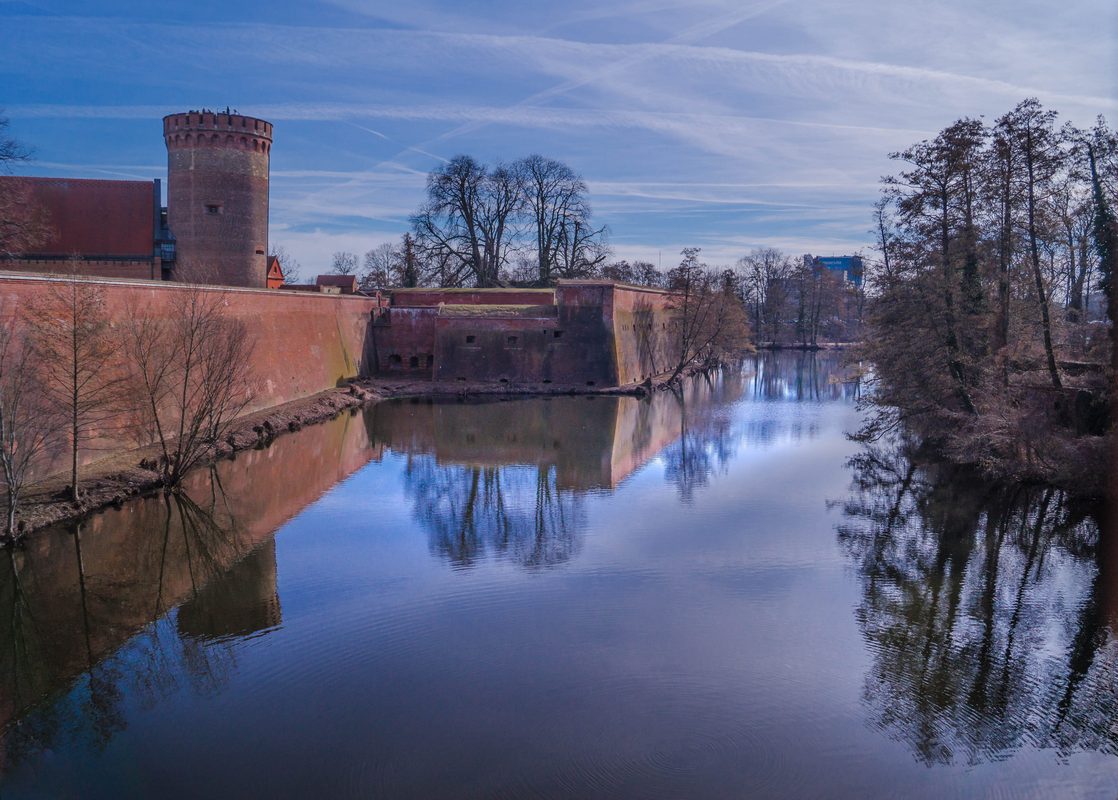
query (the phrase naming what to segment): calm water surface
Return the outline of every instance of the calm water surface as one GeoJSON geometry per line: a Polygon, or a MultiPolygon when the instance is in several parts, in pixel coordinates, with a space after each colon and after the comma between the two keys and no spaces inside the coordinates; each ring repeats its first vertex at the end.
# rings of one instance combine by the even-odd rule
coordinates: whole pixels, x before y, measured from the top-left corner
{"type": "Polygon", "coordinates": [[[480,403],[392,402],[294,434],[195,476],[188,497],[144,499],[32,540],[25,551],[0,553],[0,793],[5,797],[412,797],[416,798],[1051,797],[1118,798],[1118,551],[1100,545],[1096,510],[1044,489],[998,489],[946,470],[915,468],[896,442],[866,449],[843,436],[859,425],[858,387],[828,355],[778,354],[747,360],[741,369],[652,399],[571,397],[480,403]]]}

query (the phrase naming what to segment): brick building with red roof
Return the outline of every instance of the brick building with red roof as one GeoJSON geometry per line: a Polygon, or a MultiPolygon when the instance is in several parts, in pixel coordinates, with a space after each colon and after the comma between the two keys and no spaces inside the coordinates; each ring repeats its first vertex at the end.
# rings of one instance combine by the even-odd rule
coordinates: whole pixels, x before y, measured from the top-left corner
{"type": "Polygon", "coordinates": [[[169,255],[173,258],[173,246],[162,215],[160,181],[91,180],[87,179],[0,176],[0,194],[21,197],[22,201],[34,207],[42,226],[42,235],[18,254],[10,254],[0,262],[1,269],[31,272],[68,272],[129,279],[163,279],[163,259],[169,255]]]}

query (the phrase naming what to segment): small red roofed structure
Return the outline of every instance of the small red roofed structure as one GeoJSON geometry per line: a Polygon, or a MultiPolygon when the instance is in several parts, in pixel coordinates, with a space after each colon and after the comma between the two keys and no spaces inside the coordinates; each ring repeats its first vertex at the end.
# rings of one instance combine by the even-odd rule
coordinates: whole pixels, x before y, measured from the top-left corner
{"type": "Polygon", "coordinates": [[[277,256],[272,255],[268,257],[267,268],[267,289],[278,289],[284,287],[284,276],[282,266],[277,256]]]}
{"type": "Polygon", "coordinates": [[[356,294],[357,290],[357,278],[353,275],[346,275],[326,274],[317,276],[315,284],[320,292],[325,293],[348,294],[356,294]]]}

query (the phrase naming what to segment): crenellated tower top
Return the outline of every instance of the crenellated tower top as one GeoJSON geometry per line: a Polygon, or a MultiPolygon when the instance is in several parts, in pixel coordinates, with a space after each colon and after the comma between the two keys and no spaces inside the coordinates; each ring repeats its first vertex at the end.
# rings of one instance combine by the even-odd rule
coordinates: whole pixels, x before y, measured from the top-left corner
{"type": "Polygon", "coordinates": [[[264,120],[231,112],[217,112],[202,110],[168,115],[163,118],[164,139],[169,150],[182,148],[215,147],[235,148],[251,152],[269,154],[272,142],[272,124],[264,120]]]}

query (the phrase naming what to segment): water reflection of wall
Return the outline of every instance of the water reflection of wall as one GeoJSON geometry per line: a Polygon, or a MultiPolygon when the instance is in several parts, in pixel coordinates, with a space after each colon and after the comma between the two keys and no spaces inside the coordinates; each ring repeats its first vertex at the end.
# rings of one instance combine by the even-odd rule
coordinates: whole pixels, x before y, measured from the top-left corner
{"type": "MultiPolygon", "coordinates": [[[[110,716],[120,682],[158,680],[158,676],[144,673],[144,659],[128,659],[125,667],[108,668],[115,650],[177,606],[177,639],[171,643],[151,634],[150,662],[165,668],[206,668],[202,642],[268,631],[282,622],[272,533],[284,522],[374,456],[362,418],[347,416],[279,438],[268,448],[240,453],[236,459],[190,475],[184,495],[141,498],[93,517],[75,529],[45,531],[29,539],[25,550],[0,552],[0,727],[40,706],[56,715],[58,696],[84,681],[96,704],[74,714],[94,727],[110,716]]],[[[64,729],[32,723],[5,731],[3,748],[8,754],[35,751],[64,729]]]]}
{"type": "Polygon", "coordinates": [[[583,491],[614,488],[679,434],[679,408],[670,394],[656,393],[651,400],[607,396],[527,398],[490,402],[465,402],[426,400],[388,402],[372,410],[371,438],[379,445],[414,456],[431,455],[437,464],[497,467],[526,464],[554,471],[556,485],[560,490],[583,491]]]}
{"type": "Polygon", "coordinates": [[[854,491],[845,503],[839,539],[860,574],[863,594],[856,615],[873,659],[864,694],[874,722],[891,736],[905,742],[925,763],[976,762],[1001,758],[1025,746],[1051,747],[1064,754],[1089,749],[1118,755],[1118,621],[1113,600],[1118,577],[1108,549],[1100,546],[1097,509],[1044,487],[995,487],[943,467],[916,467],[897,445],[869,449],[853,460],[854,491]]]}
{"type": "Polygon", "coordinates": [[[649,397],[554,397],[485,402],[405,401],[382,404],[371,414],[373,442],[409,455],[404,485],[413,503],[414,514],[428,532],[430,548],[458,566],[469,566],[488,554],[508,558],[526,567],[548,566],[564,562],[578,552],[584,517],[582,497],[591,491],[611,491],[658,453],[672,451],[672,442],[686,441],[670,464],[691,483],[698,472],[711,469],[711,452],[727,453],[726,424],[712,423],[717,408],[731,403],[741,396],[743,382],[718,375],[687,382],[679,392],[655,392],[649,397]]]}
{"type": "Polygon", "coordinates": [[[531,569],[564,563],[579,551],[585,516],[581,497],[592,490],[612,490],[678,434],[679,409],[669,396],[646,400],[630,397],[565,397],[522,399],[482,403],[419,401],[380,404],[371,415],[371,439],[379,444],[408,454],[404,488],[412,499],[414,516],[427,530],[431,550],[462,568],[490,555],[506,558],[531,569]]]}
{"type": "Polygon", "coordinates": [[[209,639],[237,636],[246,636],[280,626],[282,616],[278,588],[274,538],[270,538],[223,573],[215,576],[181,605],[176,616],[177,627],[180,635],[209,639]]]}

